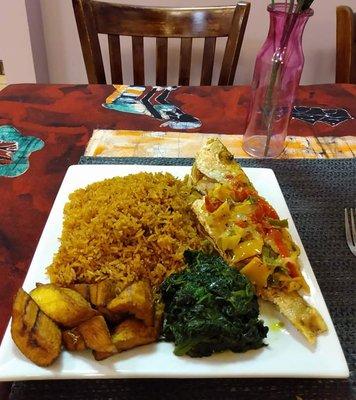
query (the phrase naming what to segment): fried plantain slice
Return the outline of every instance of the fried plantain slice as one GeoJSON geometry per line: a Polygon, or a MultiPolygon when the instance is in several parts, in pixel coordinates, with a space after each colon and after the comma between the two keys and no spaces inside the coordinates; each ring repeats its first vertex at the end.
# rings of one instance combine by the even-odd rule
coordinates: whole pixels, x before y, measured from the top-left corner
{"type": "Polygon", "coordinates": [[[84,340],[81,334],[78,329],[79,328],[71,328],[73,329],[63,331],[62,334],[62,338],[64,346],[68,351],[82,351],[86,349],[86,345],[84,340]]]}
{"type": "Polygon", "coordinates": [[[112,336],[112,340],[116,347],[119,352],[133,348],[139,346],[147,344],[154,342],[158,339],[158,330],[156,327],[146,326],[143,321],[133,317],[127,319],[117,326],[112,336]]]}
{"type": "Polygon", "coordinates": [[[98,315],[82,323],[78,326],[78,330],[82,336],[87,347],[98,352],[102,352],[114,354],[117,352],[116,348],[111,339],[110,333],[106,323],[104,317],[100,315],[98,315]]]}
{"type": "Polygon", "coordinates": [[[60,353],[62,340],[61,336],[61,332],[57,325],[39,309],[38,305],[31,298],[23,289],[19,289],[15,297],[12,310],[11,333],[12,338],[19,349],[24,355],[37,365],[45,367],[53,363],[60,353]]]}
{"type": "Polygon", "coordinates": [[[288,293],[279,291],[272,288],[266,288],[259,291],[262,298],[276,305],[281,313],[287,317],[290,321],[305,337],[309,343],[314,344],[318,335],[328,330],[327,327],[323,319],[317,310],[311,306],[302,298],[298,292],[290,292],[288,293]]]}
{"type": "Polygon", "coordinates": [[[79,283],[75,284],[71,284],[69,288],[79,293],[85,300],[90,301],[90,284],[82,283],[79,283]]]}
{"type": "Polygon", "coordinates": [[[62,288],[52,284],[46,284],[37,287],[30,292],[30,295],[44,313],[56,322],[66,327],[72,328],[98,314],[97,311],[93,309],[89,303],[76,291],[68,288],[62,288]]]}
{"type": "Polygon", "coordinates": [[[105,319],[111,326],[123,321],[127,316],[128,315],[122,314],[117,314],[108,310],[106,307],[102,306],[98,306],[96,309],[105,319]]]}
{"type": "Polygon", "coordinates": [[[154,326],[156,330],[157,334],[157,339],[162,329],[162,328],[164,313],[164,304],[162,300],[160,295],[156,294],[154,296],[154,326]]]}
{"type": "Polygon", "coordinates": [[[110,280],[104,280],[94,284],[89,284],[90,301],[93,305],[102,307],[107,305],[115,296],[115,284],[110,280]]]}
{"type": "Polygon", "coordinates": [[[101,352],[94,350],[93,349],[92,353],[96,361],[101,361],[110,357],[117,353],[118,352],[112,353],[114,352],[101,352]]]}
{"type": "Polygon", "coordinates": [[[119,315],[129,313],[141,320],[148,326],[152,326],[154,323],[154,312],[152,291],[150,284],[146,281],[142,280],[142,281],[135,282],[126,288],[107,305],[107,309],[111,312],[119,315]]]}

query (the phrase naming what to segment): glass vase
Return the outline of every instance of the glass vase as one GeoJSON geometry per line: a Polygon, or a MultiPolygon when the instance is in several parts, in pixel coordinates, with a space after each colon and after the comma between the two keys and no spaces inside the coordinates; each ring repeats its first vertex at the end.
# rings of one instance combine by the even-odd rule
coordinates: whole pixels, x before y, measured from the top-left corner
{"type": "Polygon", "coordinates": [[[283,152],[296,90],[299,84],[304,62],[304,56],[302,46],[302,36],[307,21],[314,11],[310,8],[302,13],[289,13],[285,4],[278,3],[274,5],[269,5],[267,9],[270,15],[270,26],[267,38],[257,56],[255,66],[252,85],[252,95],[243,142],[243,149],[250,155],[254,157],[276,158],[283,152]]]}

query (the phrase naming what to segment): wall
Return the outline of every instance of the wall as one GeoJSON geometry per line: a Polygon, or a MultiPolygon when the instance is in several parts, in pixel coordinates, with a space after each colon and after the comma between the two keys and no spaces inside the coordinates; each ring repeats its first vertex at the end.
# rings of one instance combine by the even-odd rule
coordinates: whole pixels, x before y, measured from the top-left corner
{"type": "Polygon", "coordinates": [[[25,0],[27,15],[28,24],[31,43],[31,47],[34,63],[34,67],[36,78],[36,83],[47,83],[49,80],[48,67],[43,25],[43,19],[42,17],[40,0],[25,0]]]}
{"type": "Polygon", "coordinates": [[[32,82],[48,82],[48,73],[46,55],[46,50],[43,36],[44,32],[42,25],[41,9],[39,0],[7,0],[0,3],[0,58],[3,60],[7,83],[32,82]]]}
{"type": "MultiPolygon", "coordinates": [[[[41,0],[44,30],[46,43],[49,74],[51,82],[62,83],[86,83],[87,79],[74,17],[72,7],[71,0],[41,0]]],[[[308,24],[304,36],[304,47],[306,62],[302,80],[303,84],[333,82],[335,78],[335,29],[336,23],[335,10],[337,5],[341,4],[339,0],[315,0],[314,6],[315,14],[308,24]]],[[[235,83],[245,84],[251,81],[255,56],[267,33],[269,23],[266,8],[269,1],[265,0],[251,0],[251,11],[236,75],[235,83]]],[[[137,0],[133,1],[125,0],[109,0],[114,3],[118,2],[130,4],[177,6],[220,5],[234,4],[233,0],[137,0]]],[[[154,75],[154,57],[149,57],[154,51],[154,43],[150,40],[146,40],[145,45],[147,50],[145,59],[147,75],[152,83],[154,75]]],[[[130,43],[128,39],[124,43],[123,55],[126,61],[124,65],[124,77],[128,75],[127,83],[131,83],[132,75],[130,71],[131,66],[130,43]]],[[[173,51],[178,48],[178,43],[173,42],[173,50],[169,54],[169,64],[171,71],[171,77],[177,66],[177,54],[173,51]]],[[[193,74],[198,77],[199,69],[195,62],[201,58],[201,46],[194,61],[193,74]]],[[[107,44],[101,37],[104,56],[107,60],[107,44]]],[[[355,0],[342,0],[342,4],[351,6],[355,6],[355,0]]],[[[222,51],[221,46],[218,50],[217,60],[221,59],[222,51]]],[[[198,80],[194,79],[192,84],[198,84],[198,80]]],[[[217,76],[217,70],[213,75],[217,76]]]]}

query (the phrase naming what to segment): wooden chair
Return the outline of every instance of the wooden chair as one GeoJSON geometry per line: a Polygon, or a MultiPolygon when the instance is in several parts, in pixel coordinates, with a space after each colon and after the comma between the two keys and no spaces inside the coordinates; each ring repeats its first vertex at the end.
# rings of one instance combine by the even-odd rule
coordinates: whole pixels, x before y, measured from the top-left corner
{"type": "Polygon", "coordinates": [[[349,6],[339,6],[337,9],[337,39],[336,48],[337,46],[336,55],[336,83],[356,83],[356,15],[349,6]]]}
{"type": "Polygon", "coordinates": [[[89,83],[106,83],[103,61],[98,37],[99,33],[108,35],[109,53],[112,82],[119,84],[123,82],[120,42],[120,35],[132,36],[133,66],[134,85],[144,85],[145,81],[144,64],[144,37],[156,37],[156,84],[163,86],[167,84],[167,64],[168,38],[181,38],[179,73],[179,85],[189,85],[190,77],[192,46],[192,38],[205,38],[200,85],[211,85],[216,42],[217,37],[228,37],[221,68],[218,85],[232,85],[240,52],[250,7],[250,3],[240,2],[235,6],[185,8],[148,7],[114,4],[91,0],[72,0],[89,83]]]}

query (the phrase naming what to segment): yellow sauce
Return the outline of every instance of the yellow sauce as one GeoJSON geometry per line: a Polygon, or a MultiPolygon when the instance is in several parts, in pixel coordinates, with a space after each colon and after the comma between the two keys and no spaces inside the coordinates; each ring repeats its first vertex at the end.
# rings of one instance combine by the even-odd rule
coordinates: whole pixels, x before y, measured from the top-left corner
{"type": "Polygon", "coordinates": [[[271,323],[271,325],[269,327],[272,332],[277,332],[283,329],[284,327],[284,323],[280,321],[278,321],[271,323]]]}

